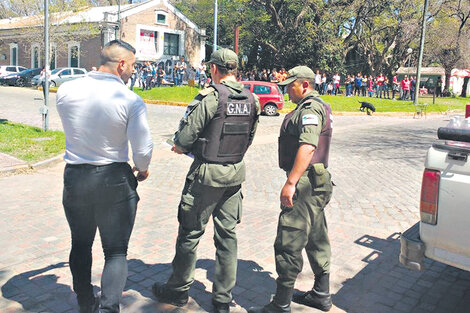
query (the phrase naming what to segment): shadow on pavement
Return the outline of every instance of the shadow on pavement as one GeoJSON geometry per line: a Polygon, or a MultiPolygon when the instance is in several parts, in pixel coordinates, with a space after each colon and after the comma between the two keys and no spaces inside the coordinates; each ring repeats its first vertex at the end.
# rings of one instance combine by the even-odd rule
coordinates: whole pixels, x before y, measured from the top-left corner
{"type": "Polygon", "coordinates": [[[425,265],[426,269],[422,272],[411,271],[401,265],[398,260],[400,249],[399,234],[395,233],[384,239],[369,235],[365,235],[356,240],[356,244],[366,247],[372,250],[363,260],[367,265],[358,273],[354,277],[343,282],[343,286],[333,297],[333,304],[349,313],[389,313],[396,312],[429,313],[456,313],[469,312],[470,302],[470,273],[427,259],[425,265]]]}
{"type": "MultiPolygon", "coordinates": [[[[154,282],[165,282],[171,274],[171,264],[167,263],[155,264],[147,264],[138,259],[132,259],[128,261],[129,275],[125,288],[122,302],[123,306],[123,312],[170,312],[174,313],[181,312],[212,312],[212,289],[196,279],[189,292],[191,299],[187,306],[181,308],[157,302],[151,292],[151,287],[154,282]]],[[[58,276],[52,273],[55,269],[68,267],[68,263],[62,262],[42,268],[26,272],[16,275],[7,281],[1,288],[3,297],[21,304],[24,310],[31,312],[64,312],[78,310],[75,295],[70,286],[58,283],[58,276]]],[[[233,297],[237,304],[246,309],[254,304],[268,303],[270,295],[275,289],[275,282],[271,275],[255,262],[244,260],[238,260],[238,267],[237,284],[233,291],[233,297]]],[[[196,268],[206,270],[206,276],[209,281],[213,280],[215,261],[210,259],[202,259],[197,261],[196,268]]],[[[99,287],[95,286],[95,293],[99,292],[99,287]]]]}
{"type": "MultiPolygon", "coordinates": [[[[189,304],[181,308],[170,305],[159,303],[151,293],[151,287],[154,282],[166,282],[171,273],[171,264],[167,263],[155,264],[147,264],[137,259],[129,260],[129,277],[125,289],[125,295],[123,303],[126,308],[122,312],[134,312],[134,310],[142,313],[151,312],[212,312],[212,292],[211,287],[207,286],[202,282],[196,279],[191,287],[189,292],[190,298],[189,304]],[[139,297],[151,298],[152,302],[147,299],[144,304],[138,305],[139,297]],[[136,292],[141,295],[136,295],[136,292]]],[[[233,291],[233,297],[236,303],[246,310],[255,304],[264,304],[269,302],[271,293],[275,292],[275,281],[271,276],[271,272],[264,271],[262,267],[255,262],[247,260],[238,260],[237,283],[233,291]]],[[[214,268],[215,262],[211,259],[199,259],[196,264],[196,269],[201,269],[206,270],[206,279],[212,282],[214,275],[214,268]]]]}
{"type": "Polygon", "coordinates": [[[64,267],[69,265],[65,261],[42,268],[22,273],[14,276],[5,283],[1,288],[3,297],[10,300],[18,302],[26,310],[32,312],[55,311],[59,310],[64,312],[77,306],[75,296],[70,286],[57,283],[59,277],[54,274],[46,274],[47,272],[64,267]]]}

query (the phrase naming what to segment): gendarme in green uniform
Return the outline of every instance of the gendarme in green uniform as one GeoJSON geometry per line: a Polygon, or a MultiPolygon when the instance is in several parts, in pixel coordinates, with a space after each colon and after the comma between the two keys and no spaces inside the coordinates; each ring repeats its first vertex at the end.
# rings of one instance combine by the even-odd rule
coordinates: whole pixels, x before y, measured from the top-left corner
{"type": "MultiPolygon", "coordinates": [[[[213,300],[215,312],[228,312],[236,279],[237,263],[237,241],[235,229],[241,219],[242,211],[242,200],[241,185],[245,178],[245,165],[241,154],[239,161],[231,163],[208,162],[204,157],[204,150],[200,149],[201,137],[208,138],[211,134],[207,133],[214,121],[220,118],[221,108],[219,101],[224,101],[217,88],[234,101],[227,105],[226,115],[236,119],[249,111],[252,115],[250,123],[226,122],[223,127],[225,138],[245,132],[249,147],[255,134],[260,109],[258,99],[254,97],[233,76],[233,79],[221,80],[221,84],[209,87],[201,91],[189,105],[186,113],[174,138],[175,146],[184,151],[192,153],[195,158],[188,172],[178,211],[178,219],[180,224],[176,246],[176,253],[172,264],[173,272],[165,286],[154,286],[154,293],[160,301],[180,305],[187,303],[187,292],[194,280],[197,246],[211,215],[214,223],[214,238],[216,249],[216,255],[213,285],[213,300]],[[249,95],[251,107],[240,105],[239,99],[247,98],[242,95],[249,95]]],[[[211,57],[211,63],[216,53],[219,61],[212,62],[220,66],[229,58],[239,60],[231,50],[222,49],[215,52],[211,57]]],[[[215,141],[222,147],[225,139],[220,136],[215,141]]],[[[232,145],[217,150],[221,151],[230,149],[232,145]]]]}
{"type": "Polygon", "coordinates": [[[249,308],[248,313],[287,313],[291,312],[290,304],[292,299],[296,302],[327,311],[331,308],[331,298],[329,292],[329,281],[330,259],[331,252],[324,210],[331,198],[332,192],[331,176],[327,169],[328,165],[328,154],[332,131],[331,108],[319,98],[317,93],[314,89],[314,72],[306,66],[299,66],[289,70],[289,76],[282,85],[287,85],[287,90],[292,100],[297,103],[297,107],[285,117],[281,129],[279,140],[279,166],[285,170],[288,178],[281,192],[281,211],[278,224],[277,234],[274,245],[275,253],[276,270],[278,274],[276,293],[272,302],[262,307],[249,308]],[[311,291],[293,296],[293,288],[298,275],[302,271],[303,263],[302,252],[304,248],[315,277],[315,285],[311,291]],[[292,203],[288,202],[291,196],[292,203]]]}

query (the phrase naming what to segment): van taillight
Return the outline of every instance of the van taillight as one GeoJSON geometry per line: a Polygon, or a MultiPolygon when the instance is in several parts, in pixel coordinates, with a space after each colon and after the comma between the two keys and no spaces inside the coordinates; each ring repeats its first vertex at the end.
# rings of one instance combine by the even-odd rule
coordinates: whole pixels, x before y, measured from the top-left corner
{"type": "Polygon", "coordinates": [[[425,169],[423,174],[421,194],[420,205],[420,213],[421,221],[425,223],[434,225],[437,223],[438,197],[440,177],[440,171],[425,169]]]}

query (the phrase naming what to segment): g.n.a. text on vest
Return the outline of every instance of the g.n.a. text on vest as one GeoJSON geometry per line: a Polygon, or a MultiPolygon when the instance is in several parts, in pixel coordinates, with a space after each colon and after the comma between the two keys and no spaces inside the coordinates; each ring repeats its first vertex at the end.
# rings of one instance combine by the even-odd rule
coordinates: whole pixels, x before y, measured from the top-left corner
{"type": "Polygon", "coordinates": [[[231,102],[227,103],[227,115],[245,115],[247,116],[251,114],[251,106],[249,102],[231,102]]]}

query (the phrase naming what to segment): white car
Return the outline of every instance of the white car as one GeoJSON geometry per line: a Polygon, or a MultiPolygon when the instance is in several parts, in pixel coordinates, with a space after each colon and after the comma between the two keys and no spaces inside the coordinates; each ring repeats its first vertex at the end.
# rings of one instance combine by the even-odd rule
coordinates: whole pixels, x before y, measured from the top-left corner
{"type": "Polygon", "coordinates": [[[8,66],[0,66],[0,77],[4,77],[5,76],[13,73],[17,73],[22,71],[27,70],[27,68],[20,66],[15,66],[12,65],[8,66]]]}
{"type": "Polygon", "coordinates": [[[424,257],[426,257],[470,272],[470,169],[470,117],[460,123],[464,126],[441,127],[438,131],[439,142],[432,145],[426,156],[422,185],[420,207],[420,221],[402,234],[400,238],[401,246],[400,263],[411,269],[418,270],[424,270],[424,257]]]}
{"type": "MultiPolygon", "coordinates": [[[[57,68],[53,70],[52,71],[49,78],[50,87],[57,87],[61,85],[62,83],[85,76],[87,72],[87,70],[83,68],[57,68]]],[[[42,82],[43,78],[42,77],[38,83],[39,84],[43,83],[42,82]]]]}

